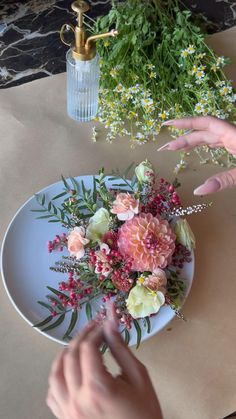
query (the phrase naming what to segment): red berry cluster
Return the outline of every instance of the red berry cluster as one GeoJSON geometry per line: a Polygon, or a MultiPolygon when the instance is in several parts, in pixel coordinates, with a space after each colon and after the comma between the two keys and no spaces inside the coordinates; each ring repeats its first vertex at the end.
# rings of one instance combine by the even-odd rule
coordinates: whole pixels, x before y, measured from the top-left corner
{"type": "MultiPolygon", "coordinates": [[[[106,254],[104,251],[105,262],[99,261],[96,255],[96,251],[90,249],[89,256],[89,262],[92,266],[96,266],[96,272],[104,272],[104,264],[108,263],[112,270],[110,278],[116,288],[123,291],[128,291],[132,287],[133,281],[129,276],[131,270],[132,264],[132,260],[129,258],[124,259],[118,250],[111,250],[109,254],[106,254]]],[[[99,280],[103,282],[106,278],[104,274],[99,274],[99,280]]],[[[106,267],[105,270],[106,272],[106,267]]]]}
{"type": "Polygon", "coordinates": [[[48,241],[47,246],[49,254],[50,253],[55,250],[63,251],[64,246],[66,246],[67,242],[67,237],[65,233],[60,234],[62,235],[56,235],[53,240],[48,241]]]}
{"type": "Polygon", "coordinates": [[[152,191],[148,198],[147,204],[142,206],[141,210],[146,213],[150,213],[154,216],[170,211],[177,207],[181,205],[180,199],[178,195],[175,190],[175,187],[167,181],[165,179],[161,178],[159,182],[158,188],[152,191]]]}
{"type": "Polygon", "coordinates": [[[84,287],[84,284],[79,280],[75,280],[72,272],[68,272],[68,281],[66,282],[64,281],[59,284],[59,291],[68,292],[68,295],[62,295],[62,294],[58,296],[60,302],[54,299],[52,299],[53,306],[58,307],[62,305],[64,308],[69,307],[74,308],[78,308],[79,302],[84,298],[91,294],[93,291],[93,287],[89,286],[84,287]]]}
{"type": "Polygon", "coordinates": [[[187,262],[187,263],[191,262],[191,253],[186,247],[179,243],[178,243],[175,248],[175,251],[172,257],[172,262],[170,263],[178,269],[182,269],[184,267],[184,263],[187,262]]]}
{"type": "Polygon", "coordinates": [[[128,330],[130,330],[132,326],[132,316],[128,313],[122,310],[122,308],[116,308],[116,311],[117,317],[121,325],[124,326],[128,330]]]}

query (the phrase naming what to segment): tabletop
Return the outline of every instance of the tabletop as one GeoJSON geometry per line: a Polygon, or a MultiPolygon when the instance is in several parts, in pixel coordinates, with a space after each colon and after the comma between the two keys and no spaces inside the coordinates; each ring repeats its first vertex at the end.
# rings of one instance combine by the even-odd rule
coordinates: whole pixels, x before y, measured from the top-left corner
{"type": "MultiPolygon", "coordinates": [[[[182,184],[181,193],[185,204],[212,201],[214,205],[205,212],[190,217],[190,222],[197,239],[195,275],[192,290],[183,308],[187,323],[175,319],[162,331],[141,345],[140,350],[133,349],[138,358],[147,366],[161,402],[165,419],[220,419],[236,410],[236,387],[235,358],[236,336],[236,307],[235,303],[236,287],[235,275],[236,265],[235,257],[236,217],[236,190],[228,190],[204,199],[193,196],[192,190],[220,168],[210,165],[200,166],[197,158],[193,157],[188,168],[178,176],[182,184]]],[[[169,139],[168,133],[164,129],[157,141],[132,150],[127,139],[120,139],[110,145],[104,140],[103,129],[99,127],[99,140],[95,143],[90,139],[94,122],[79,124],[67,117],[66,110],[66,80],[65,73],[9,89],[0,91],[0,134],[1,142],[0,165],[0,233],[2,238],[9,222],[19,207],[38,190],[60,179],[61,173],[74,176],[88,174],[96,174],[101,166],[105,166],[108,172],[113,168],[125,169],[131,161],[138,162],[148,158],[162,177],[173,179],[173,170],[178,159],[178,154],[166,152],[158,153],[157,148],[169,139]]],[[[0,394],[1,417],[5,419],[51,419],[52,415],[45,404],[48,374],[51,363],[61,346],[47,339],[29,326],[13,308],[1,283],[0,301],[1,327],[0,363],[1,367],[0,394]]],[[[236,27],[227,31],[211,36],[209,42],[220,53],[233,58],[234,62],[227,70],[229,76],[233,79],[236,68],[236,27]]],[[[115,372],[116,366],[108,353],[105,357],[108,367],[115,372]]]]}

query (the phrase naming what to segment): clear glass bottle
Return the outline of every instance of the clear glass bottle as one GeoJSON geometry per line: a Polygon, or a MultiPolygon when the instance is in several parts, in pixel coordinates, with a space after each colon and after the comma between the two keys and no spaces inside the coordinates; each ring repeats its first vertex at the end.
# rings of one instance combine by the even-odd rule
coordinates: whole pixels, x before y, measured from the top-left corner
{"type": "Polygon", "coordinates": [[[83,0],[77,0],[72,3],[72,10],[77,13],[77,27],[70,24],[64,24],[61,29],[60,34],[62,42],[70,47],[70,48],[66,55],[67,67],[67,107],[68,115],[77,121],[82,122],[89,121],[96,116],[98,109],[99,77],[99,57],[96,51],[96,40],[102,38],[113,36],[115,36],[119,33],[114,29],[107,33],[95,35],[87,37],[84,25],[83,16],[90,8],[89,4],[83,0]],[[74,40],[72,43],[68,43],[65,37],[65,33],[69,30],[72,31],[74,36],[74,40]]]}
{"type": "Polygon", "coordinates": [[[73,58],[71,49],[66,54],[67,68],[67,111],[69,116],[74,119],[81,122],[85,122],[95,118],[98,110],[99,75],[99,58],[98,54],[92,59],[88,61],[80,61],[73,58]]]}

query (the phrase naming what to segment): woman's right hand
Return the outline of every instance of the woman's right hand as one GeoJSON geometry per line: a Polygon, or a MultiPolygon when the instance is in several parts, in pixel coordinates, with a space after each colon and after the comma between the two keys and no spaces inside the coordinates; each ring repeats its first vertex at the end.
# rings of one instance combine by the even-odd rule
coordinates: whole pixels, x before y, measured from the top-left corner
{"type": "MultiPolygon", "coordinates": [[[[209,116],[203,117],[194,117],[171,120],[163,123],[163,126],[173,126],[178,129],[191,130],[191,132],[181,136],[159,148],[159,151],[166,150],[182,150],[187,151],[194,147],[200,146],[206,144],[210,147],[224,147],[227,151],[231,153],[236,157],[236,127],[226,121],[209,116]]],[[[201,185],[194,190],[194,195],[206,195],[236,185],[236,168],[226,171],[224,171],[213,176],[207,179],[204,184],[201,185]]]]}
{"type": "Polygon", "coordinates": [[[113,317],[105,321],[102,326],[92,322],[69,344],[68,348],[61,352],[54,362],[49,379],[49,389],[46,403],[58,419],[163,419],[159,403],[147,371],[143,364],[137,359],[126,345],[118,331],[116,318],[113,312],[113,317]],[[120,368],[120,374],[116,377],[110,374],[103,364],[103,359],[99,348],[103,342],[107,343],[113,356],[120,368]]]}

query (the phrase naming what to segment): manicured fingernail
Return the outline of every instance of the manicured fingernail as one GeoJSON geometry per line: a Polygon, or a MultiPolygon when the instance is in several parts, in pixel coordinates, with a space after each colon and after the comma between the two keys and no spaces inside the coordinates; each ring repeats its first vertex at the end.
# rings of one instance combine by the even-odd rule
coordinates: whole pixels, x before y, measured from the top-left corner
{"type": "Polygon", "coordinates": [[[113,330],[117,331],[118,329],[118,322],[114,312],[114,307],[112,303],[108,303],[107,306],[107,319],[109,323],[113,330]]]}
{"type": "Polygon", "coordinates": [[[194,195],[206,195],[215,192],[219,190],[221,186],[219,181],[217,179],[213,178],[213,179],[208,180],[203,184],[194,190],[194,195]]]}
{"type": "Polygon", "coordinates": [[[169,142],[165,144],[156,150],[159,151],[168,150],[169,149],[169,145],[170,143],[169,142]]]}
{"type": "Polygon", "coordinates": [[[165,126],[173,125],[174,121],[175,120],[169,120],[165,121],[160,125],[165,126]]]}

